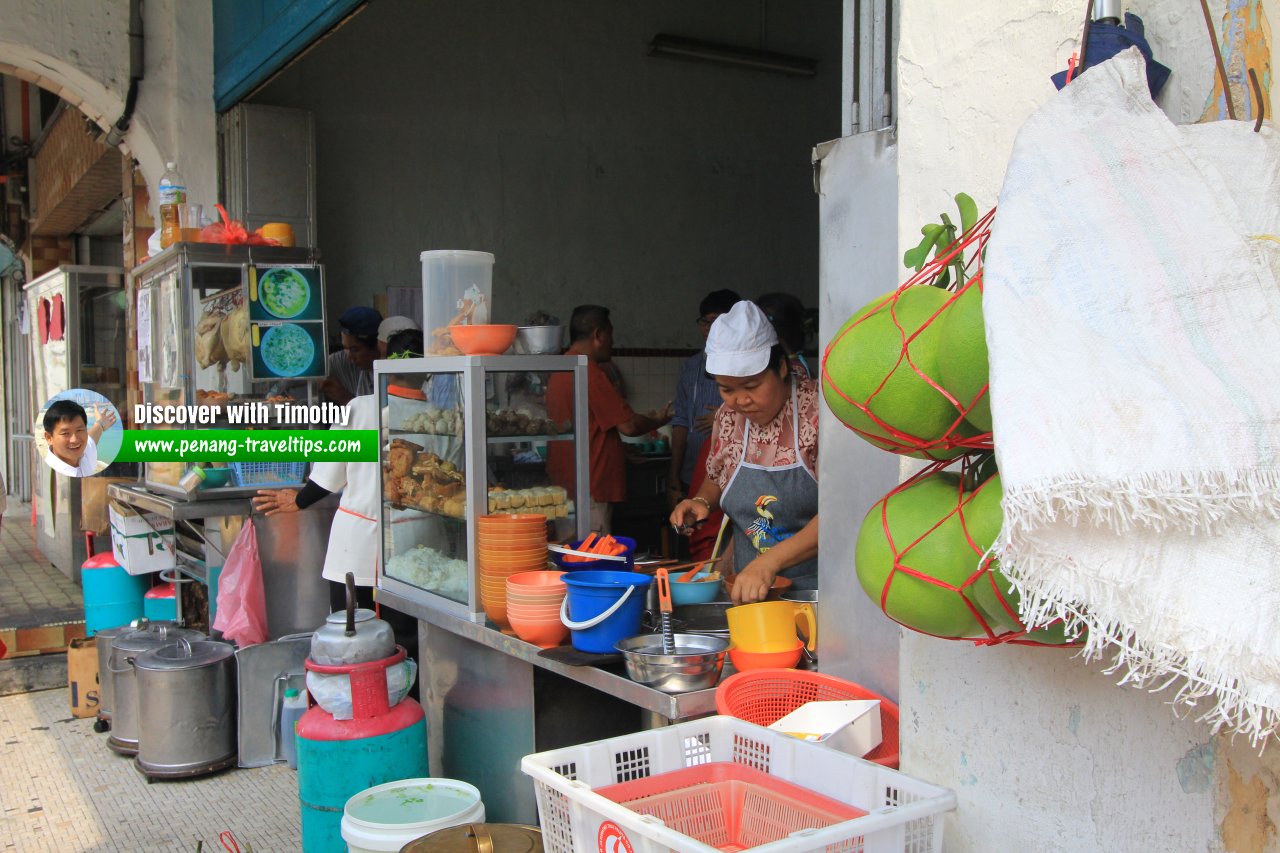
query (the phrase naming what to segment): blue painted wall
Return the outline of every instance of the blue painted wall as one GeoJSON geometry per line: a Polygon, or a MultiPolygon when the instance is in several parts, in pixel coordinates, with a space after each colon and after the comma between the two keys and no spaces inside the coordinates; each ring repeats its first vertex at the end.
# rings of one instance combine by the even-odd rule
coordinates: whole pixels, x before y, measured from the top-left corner
{"type": "Polygon", "coordinates": [[[219,112],[227,110],[297,55],[315,40],[361,5],[364,0],[216,0],[213,4],[215,85],[216,108],[219,112]]]}

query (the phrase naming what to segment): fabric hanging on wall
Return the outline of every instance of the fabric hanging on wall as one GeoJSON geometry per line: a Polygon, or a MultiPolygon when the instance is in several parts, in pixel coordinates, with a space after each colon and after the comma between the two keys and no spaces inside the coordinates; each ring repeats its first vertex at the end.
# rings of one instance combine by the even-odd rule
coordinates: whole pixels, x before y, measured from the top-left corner
{"type": "Polygon", "coordinates": [[[1016,140],[987,251],[984,300],[996,452],[1005,490],[1005,525],[995,551],[1022,596],[1023,617],[1035,625],[1060,617],[1087,633],[1086,656],[1112,655],[1125,683],[1177,690],[1177,699],[1215,727],[1248,734],[1256,742],[1280,730],[1280,460],[1280,207],[1280,136],[1269,123],[1258,134],[1244,121],[1175,127],[1150,99],[1141,53],[1131,48],[1061,91],[1027,121],[1016,140]]]}

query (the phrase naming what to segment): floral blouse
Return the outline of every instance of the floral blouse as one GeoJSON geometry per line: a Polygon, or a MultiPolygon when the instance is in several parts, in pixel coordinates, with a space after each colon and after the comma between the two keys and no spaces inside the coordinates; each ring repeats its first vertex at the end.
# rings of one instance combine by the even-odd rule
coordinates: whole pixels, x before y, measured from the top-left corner
{"type": "MultiPolygon", "coordinates": [[[[765,467],[776,467],[796,463],[793,423],[798,425],[801,460],[810,472],[817,478],[819,405],[817,383],[811,378],[792,373],[798,382],[796,400],[799,410],[799,418],[793,418],[790,394],[780,413],[765,427],[752,426],[746,462],[765,467]]],[[[743,457],[744,430],[747,423],[747,417],[723,405],[718,410],[712,433],[710,452],[707,459],[707,476],[718,484],[722,490],[727,486],[743,457]]]]}

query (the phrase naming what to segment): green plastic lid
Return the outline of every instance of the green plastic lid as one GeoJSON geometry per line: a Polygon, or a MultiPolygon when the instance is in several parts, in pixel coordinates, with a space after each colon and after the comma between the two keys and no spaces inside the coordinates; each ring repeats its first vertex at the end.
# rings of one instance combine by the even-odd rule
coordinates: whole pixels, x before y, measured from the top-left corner
{"type": "Polygon", "coordinates": [[[284,694],[286,698],[292,698],[298,696],[300,692],[298,688],[287,688],[284,694]]]}

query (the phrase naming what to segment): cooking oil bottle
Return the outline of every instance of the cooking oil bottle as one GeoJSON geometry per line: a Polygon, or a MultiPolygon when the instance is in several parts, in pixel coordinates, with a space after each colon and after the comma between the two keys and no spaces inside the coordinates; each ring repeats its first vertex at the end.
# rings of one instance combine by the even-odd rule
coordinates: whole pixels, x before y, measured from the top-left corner
{"type": "Polygon", "coordinates": [[[161,247],[165,248],[181,240],[180,206],[186,203],[187,197],[186,183],[177,171],[175,162],[166,162],[166,170],[159,182],[158,189],[159,211],[161,239],[161,247]]]}

